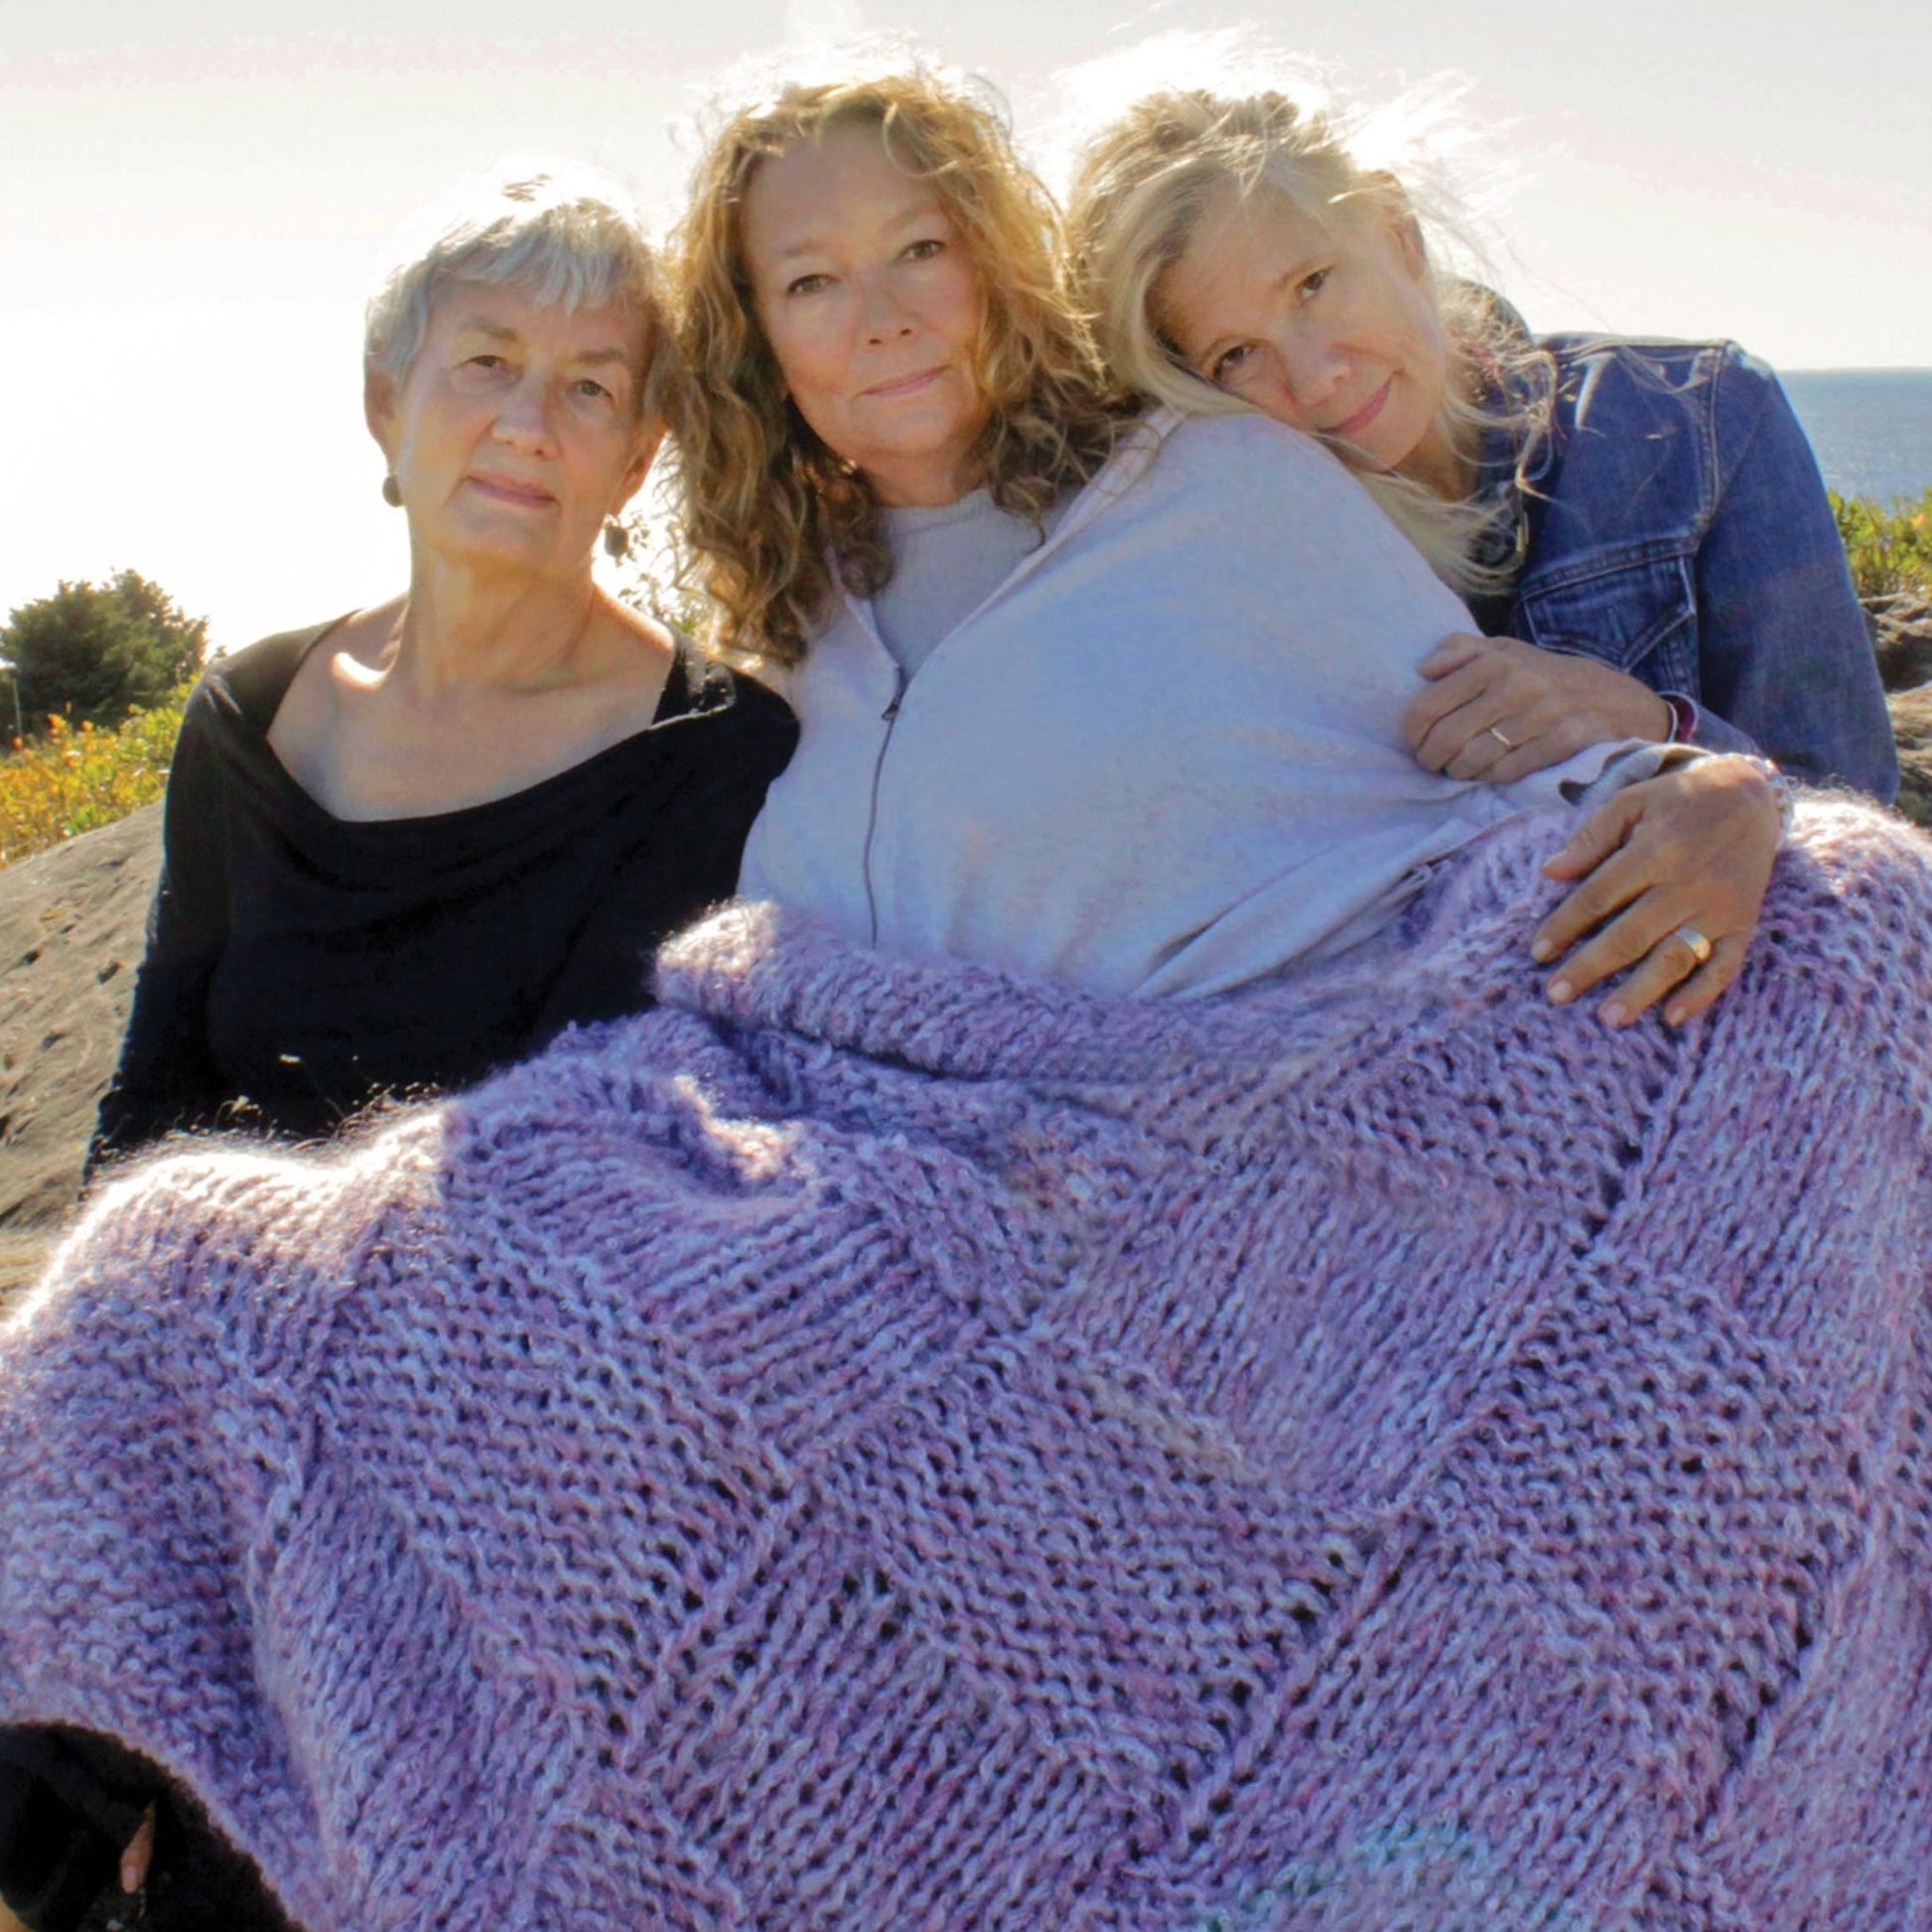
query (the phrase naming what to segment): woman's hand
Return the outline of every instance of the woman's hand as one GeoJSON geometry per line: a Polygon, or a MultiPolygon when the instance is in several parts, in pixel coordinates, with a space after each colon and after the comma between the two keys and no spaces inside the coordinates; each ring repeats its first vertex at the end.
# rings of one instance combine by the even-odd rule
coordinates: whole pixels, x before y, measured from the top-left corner
{"type": "Polygon", "coordinates": [[[1588,934],[1548,986],[1550,1000],[1565,1005],[1626,966],[1635,968],[1599,1010],[1610,1027],[1625,1026],[1668,994],[1663,1018],[1675,1027],[1708,1008],[1736,976],[1745,956],[1782,832],[1782,807],[1776,786],[1757,761],[1734,757],[1698,757],[1619,792],[1589,817],[1543,869],[1553,879],[1582,882],[1533,934],[1531,949],[1537,960],[1555,960],[1588,934]]]}
{"type": "Polygon", "coordinates": [[[1408,706],[1401,729],[1420,764],[1458,779],[1507,782],[1568,759],[1592,745],[1629,738],[1661,743],[1671,738],[1676,718],[1670,702],[1625,673],[1589,657],[1545,649],[1518,639],[1452,633],[1419,667],[1429,683],[1408,706]]]}

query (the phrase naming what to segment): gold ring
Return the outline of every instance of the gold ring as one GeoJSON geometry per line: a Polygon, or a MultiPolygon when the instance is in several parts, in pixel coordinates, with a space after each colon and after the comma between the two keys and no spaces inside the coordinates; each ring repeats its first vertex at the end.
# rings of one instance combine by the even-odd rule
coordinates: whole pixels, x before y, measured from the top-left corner
{"type": "Polygon", "coordinates": [[[1512,752],[1517,749],[1515,743],[1502,732],[1498,726],[1492,724],[1487,729],[1489,735],[1496,739],[1506,752],[1512,752]]]}
{"type": "Polygon", "coordinates": [[[1689,947],[1698,965],[1708,962],[1712,955],[1713,947],[1711,940],[1695,928],[1685,924],[1669,935],[1670,939],[1681,941],[1689,947]]]}

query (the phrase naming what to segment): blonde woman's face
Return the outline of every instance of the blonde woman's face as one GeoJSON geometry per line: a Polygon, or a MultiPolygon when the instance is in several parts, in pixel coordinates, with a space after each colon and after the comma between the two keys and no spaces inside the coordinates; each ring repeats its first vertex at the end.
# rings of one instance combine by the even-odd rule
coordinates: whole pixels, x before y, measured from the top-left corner
{"type": "Polygon", "coordinates": [[[974,367],[984,304],[978,276],[938,196],[894,163],[876,126],[857,123],[795,145],[760,166],[746,195],[743,241],[757,312],[793,404],[829,449],[858,468],[888,505],[941,504],[958,499],[979,483],[972,452],[989,410],[974,367]]]}
{"type": "Polygon", "coordinates": [[[1359,465],[1413,474],[1428,483],[1443,451],[1437,421],[1448,379],[1447,345],[1415,228],[1372,209],[1318,221],[1279,189],[1264,186],[1246,197],[1227,187],[1211,202],[1184,251],[1160,284],[1161,319],[1194,372],[1291,427],[1322,437],[1359,465]]]}

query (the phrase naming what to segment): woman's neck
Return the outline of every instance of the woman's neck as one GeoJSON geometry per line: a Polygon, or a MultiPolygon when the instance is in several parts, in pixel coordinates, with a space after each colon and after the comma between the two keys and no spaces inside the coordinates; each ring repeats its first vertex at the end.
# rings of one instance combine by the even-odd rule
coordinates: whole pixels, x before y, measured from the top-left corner
{"type": "Polygon", "coordinates": [[[1475,491],[1478,468],[1470,455],[1459,449],[1439,421],[1432,424],[1420,443],[1398,466],[1399,473],[1448,501],[1463,501],[1475,491]]]}
{"type": "Polygon", "coordinates": [[[573,681],[579,654],[605,601],[588,576],[561,581],[530,577],[517,582],[418,555],[415,560],[410,589],[396,617],[382,670],[420,698],[431,699],[464,686],[494,686],[507,690],[530,691],[573,681]]]}
{"type": "Polygon", "coordinates": [[[671,669],[676,647],[662,629],[616,604],[590,585],[497,585],[487,608],[446,576],[417,571],[407,598],[356,616],[303,664],[269,727],[269,745],[302,789],[340,820],[380,820],[449,812],[517,793],[582,761],[651,724],[671,669]]]}
{"type": "Polygon", "coordinates": [[[937,508],[956,503],[986,483],[986,464],[976,449],[959,455],[943,455],[930,460],[870,467],[864,473],[879,502],[887,508],[937,508]]]}

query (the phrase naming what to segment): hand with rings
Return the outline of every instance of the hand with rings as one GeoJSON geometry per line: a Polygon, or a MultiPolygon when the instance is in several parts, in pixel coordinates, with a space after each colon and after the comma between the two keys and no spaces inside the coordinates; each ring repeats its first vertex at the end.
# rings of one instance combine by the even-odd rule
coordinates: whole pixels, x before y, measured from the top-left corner
{"type": "Polygon", "coordinates": [[[1678,1026],[1710,1006],[1735,977],[1744,959],[1782,833],[1782,806],[1775,783],[1754,759],[1683,755],[1684,760],[1653,779],[1626,787],[1590,816],[1543,869],[1552,878],[1580,883],[1532,936],[1532,955],[1544,962],[1566,957],[1547,989],[1552,1002],[1566,1005],[1618,972],[1631,969],[1598,1010],[1606,1025],[1625,1026],[1663,999],[1665,1021],[1678,1026]]]}
{"type": "Polygon", "coordinates": [[[1408,706],[1402,727],[1406,743],[1424,767],[1459,778],[1505,783],[1567,759],[1594,744],[1627,739],[1668,740],[1676,723],[1671,703],[1633,678],[1590,657],[1548,650],[1520,640],[1455,633],[1440,644],[1420,666],[1427,685],[1408,706]]]}

